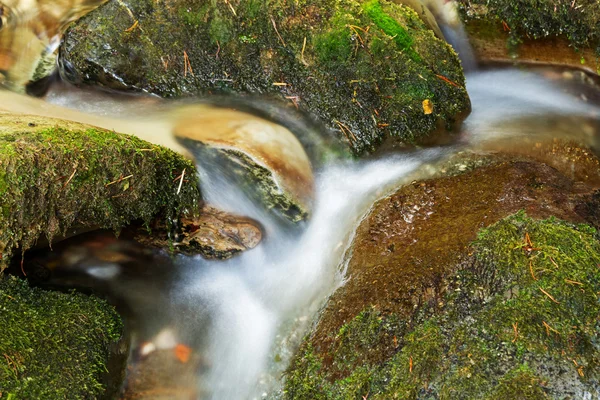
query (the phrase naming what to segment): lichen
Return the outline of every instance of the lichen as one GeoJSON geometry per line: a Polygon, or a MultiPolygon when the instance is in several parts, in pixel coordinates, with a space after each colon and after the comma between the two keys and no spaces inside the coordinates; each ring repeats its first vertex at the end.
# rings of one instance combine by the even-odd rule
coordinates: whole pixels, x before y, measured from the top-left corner
{"type": "Polygon", "coordinates": [[[555,219],[533,220],[521,212],[482,230],[471,247],[472,255],[455,274],[449,277],[445,296],[436,307],[424,306],[416,311],[412,322],[402,322],[396,315],[369,308],[358,315],[336,333],[334,350],[324,355],[316,351],[308,338],[288,373],[285,389],[286,398],[302,399],[315,398],[340,399],[356,398],[383,399],[397,398],[484,399],[517,398],[540,399],[563,397],[582,398],[587,393],[598,395],[600,366],[598,315],[600,311],[597,294],[600,289],[600,246],[595,229],[585,225],[574,225],[555,219]]]}
{"type": "Polygon", "coordinates": [[[61,53],[62,74],[69,80],[115,87],[141,89],[167,97],[238,93],[275,97],[315,115],[357,154],[368,153],[388,144],[415,144],[441,128],[450,129],[470,111],[470,104],[464,85],[464,78],[457,55],[449,46],[434,35],[410,8],[384,0],[365,2],[354,0],[310,0],[298,2],[274,1],[267,2],[249,1],[236,3],[226,2],[180,0],[175,8],[152,0],[139,0],[128,5],[127,11],[121,2],[110,2],[79,21],[67,34],[61,53]],[[426,98],[434,104],[434,112],[429,115],[423,114],[422,103],[426,98]],[[139,24],[130,31],[135,19],[139,24]]]}
{"type": "Polygon", "coordinates": [[[106,378],[111,350],[122,339],[123,325],[115,309],[102,300],[89,296],[73,293],[67,294],[30,288],[25,281],[12,277],[4,277],[0,282],[0,324],[3,330],[0,340],[0,399],[76,399],[109,397],[117,393],[107,393],[106,378]]]}
{"type": "Polygon", "coordinates": [[[148,223],[152,218],[159,216],[176,219],[183,213],[195,213],[201,200],[194,165],[188,160],[168,149],[146,142],[135,137],[83,126],[61,127],[60,121],[27,123],[29,117],[19,118],[2,113],[0,120],[0,194],[2,200],[2,212],[0,216],[0,241],[3,245],[0,269],[7,264],[15,249],[27,250],[44,234],[50,241],[70,229],[83,228],[108,228],[116,231],[135,220],[148,223]],[[178,179],[186,169],[184,181],[178,179]]]}

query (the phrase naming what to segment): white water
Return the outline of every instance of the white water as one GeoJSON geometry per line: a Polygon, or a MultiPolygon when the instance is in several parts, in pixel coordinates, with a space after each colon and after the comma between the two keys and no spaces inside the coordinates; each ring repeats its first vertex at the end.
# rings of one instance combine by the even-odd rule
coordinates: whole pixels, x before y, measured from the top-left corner
{"type": "MultiPolygon", "coordinates": [[[[377,161],[327,166],[316,175],[316,200],[311,220],[300,229],[292,229],[248,200],[238,188],[227,182],[218,166],[200,166],[203,195],[208,203],[226,210],[255,218],[263,224],[266,238],[258,247],[227,261],[208,261],[199,257],[178,259],[186,274],[171,297],[172,303],[188,310],[177,326],[172,326],[181,341],[191,344],[202,357],[206,367],[197,379],[203,399],[226,400],[241,400],[277,396],[281,383],[281,376],[303,335],[327,297],[343,280],[344,271],[340,270],[355,227],[373,202],[409,180],[426,174],[422,172],[424,164],[451,155],[457,148],[446,148],[421,151],[377,161]]],[[[464,147],[475,148],[483,142],[508,137],[520,140],[548,130],[543,121],[548,118],[599,118],[598,108],[576,95],[566,93],[564,82],[551,81],[537,74],[514,69],[471,73],[467,77],[467,86],[474,109],[465,123],[461,137],[464,147]],[[520,120],[527,123],[511,123],[520,120]]],[[[140,106],[137,101],[125,103],[107,96],[104,108],[95,104],[95,97],[86,93],[79,96],[68,92],[64,94],[56,93],[48,100],[103,115],[115,111],[123,116],[140,106]]],[[[570,124],[569,136],[581,138],[581,126],[570,124]]]]}
{"type": "MultiPolygon", "coordinates": [[[[273,349],[277,334],[285,342],[302,327],[292,324],[294,319],[313,313],[341,281],[342,275],[338,268],[349,243],[350,233],[360,217],[374,200],[381,196],[424,163],[442,155],[443,150],[427,150],[413,155],[360,164],[331,166],[317,176],[317,199],[311,220],[301,233],[283,229],[258,210],[253,216],[253,207],[246,204],[242,211],[259,219],[266,227],[266,240],[257,248],[227,262],[208,262],[198,257],[193,260],[186,260],[192,271],[190,281],[182,285],[178,301],[196,304],[203,308],[202,324],[209,324],[208,341],[202,351],[211,367],[201,379],[202,388],[209,399],[245,399],[258,396],[263,392],[277,389],[277,375],[286,365],[285,353],[291,354],[293,348],[278,348],[282,361],[276,364],[273,349]],[[264,385],[258,384],[261,377],[264,385]]],[[[203,191],[211,203],[231,208],[231,202],[217,184],[208,189],[203,186],[203,191]]],[[[234,203],[239,203],[240,196],[234,203]]]]}

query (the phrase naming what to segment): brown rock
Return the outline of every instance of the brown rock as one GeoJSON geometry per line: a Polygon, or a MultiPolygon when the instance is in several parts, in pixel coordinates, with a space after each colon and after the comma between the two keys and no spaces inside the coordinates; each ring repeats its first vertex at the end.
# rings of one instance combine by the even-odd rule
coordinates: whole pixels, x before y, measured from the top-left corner
{"type": "MultiPolygon", "coordinates": [[[[426,303],[436,308],[442,298],[445,278],[468,258],[470,246],[478,231],[521,209],[533,218],[547,218],[551,216],[574,222],[591,222],[598,214],[590,211],[598,201],[594,191],[599,188],[597,159],[586,150],[558,143],[546,143],[538,148],[533,144],[533,156],[522,149],[518,152],[484,156],[478,155],[462,156],[458,166],[451,162],[444,168],[451,175],[417,182],[399,189],[396,193],[377,202],[358,228],[351,250],[346,283],[331,296],[310,339],[313,348],[327,362],[329,354],[333,354],[337,345],[336,332],[363,310],[373,306],[383,314],[393,313],[410,322],[415,310],[426,303]],[[570,156],[584,158],[581,168],[572,169],[568,161],[570,156]],[[581,173],[585,166],[593,172],[588,175],[581,173]]],[[[374,354],[375,358],[387,359],[390,354],[374,354]]]]}
{"type": "MultiPolygon", "coordinates": [[[[229,214],[206,205],[202,210],[199,217],[192,219],[182,219],[179,236],[179,240],[174,242],[172,248],[175,252],[186,254],[200,254],[206,258],[227,259],[240,252],[254,248],[259,244],[262,238],[262,229],[258,222],[246,217],[229,214]]],[[[143,244],[169,249],[171,248],[166,228],[162,226],[155,227],[150,235],[142,229],[137,229],[134,235],[134,239],[143,244]]]]}

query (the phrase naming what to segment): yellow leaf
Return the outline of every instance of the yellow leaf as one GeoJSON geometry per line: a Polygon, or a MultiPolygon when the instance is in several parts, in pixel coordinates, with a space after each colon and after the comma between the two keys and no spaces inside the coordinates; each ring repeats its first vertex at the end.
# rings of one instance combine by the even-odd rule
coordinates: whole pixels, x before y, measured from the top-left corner
{"type": "Polygon", "coordinates": [[[427,99],[422,102],[422,103],[424,114],[427,115],[432,114],[434,106],[431,100],[427,99]]]}

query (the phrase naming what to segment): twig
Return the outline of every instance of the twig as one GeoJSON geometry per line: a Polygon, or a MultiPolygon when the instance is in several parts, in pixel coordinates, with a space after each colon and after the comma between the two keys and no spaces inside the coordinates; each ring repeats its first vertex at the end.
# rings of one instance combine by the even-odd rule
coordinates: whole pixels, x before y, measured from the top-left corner
{"type": "Polygon", "coordinates": [[[183,54],[184,52],[184,76],[187,76],[188,70],[193,77],[194,75],[194,73],[187,53],[184,49],[183,54]]]}
{"type": "Polygon", "coordinates": [[[436,74],[436,78],[437,77],[442,80],[456,87],[461,88],[463,87],[461,86],[449,79],[442,75],[436,74]]]}
{"type": "Polygon", "coordinates": [[[185,176],[186,168],[184,168],[182,172],[179,184],[177,191],[177,195],[179,195],[182,187],[184,176],[185,176]]]}
{"type": "Polygon", "coordinates": [[[69,183],[73,178],[77,170],[77,168],[75,168],[73,172],[65,183],[64,182],[63,189],[69,184],[69,183]]]}
{"type": "Polygon", "coordinates": [[[224,0],[225,2],[229,7],[235,17],[237,17],[237,14],[235,10],[231,4],[228,0],[224,0]]]}
{"type": "Polygon", "coordinates": [[[555,329],[550,326],[549,324],[544,321],[542,321],[543,324],[546,329],[547,334],[549,337],[550,331],[551,331],[559,335],[560,335],[560,332],[559,332],[555,329]]]}
{"type": "Polygon", "coordinates": [[[584,284],[580,282],[575,281],[567,279],[565,279],[565,282],[569,284],[571,284],[583,286],[584,284]]]}
{"type": "Polygon", "coordinates": [[[301,52],[301,62],[306,66],[310,65],[305,61],[304,57],[304,53],[305,51],[307,38],[305,37],[304,36],[303,44],[301,52]]]}
{"type": "Polygon", "coordinates": [[[110,182],[106,184],[105,183],[105,187],[107,187],[116,183],[119,183],[123,181],[132,177],[133,177],[133,174],[129,175],[125,177],[122,177],[122,176],[118,179],[114,181],[110,182]]]}
{"type": "Polygon", "coordinates": [[[516,323],[512,324],[514,332],[514,337],[512,341],[512,343],[515,343],[518,337],[518,322],[514,322],[516,323]]]}
{"type": "Polygon", "coordinates": [[[529,263],[529,267],[531,275],[534,281],[537,281],[538,280],[535,275],[534,272],[532,262],[530,259],[529,263]]]}
{"type": "Polygon", "coordinates": [[[540,287],[539,289],[548,297],[555,303],[558,304],[560,304],[555,298],[543,289],[540,287]]]}
{"type": "Polygon", "coordinates": [[[139,24],[139,21],[137,20],[136,19],[132,26],[126,29],[125,32],[130,32],[134,30],[139,24]]]}
{"type": "Polygon", "coordinates": [[[285,42],[279,33],[274,19],[271,16],[271,21],[277,35],[279,39],[283,46],[283,47],[287,47],[286,46],[285,42]]]}

